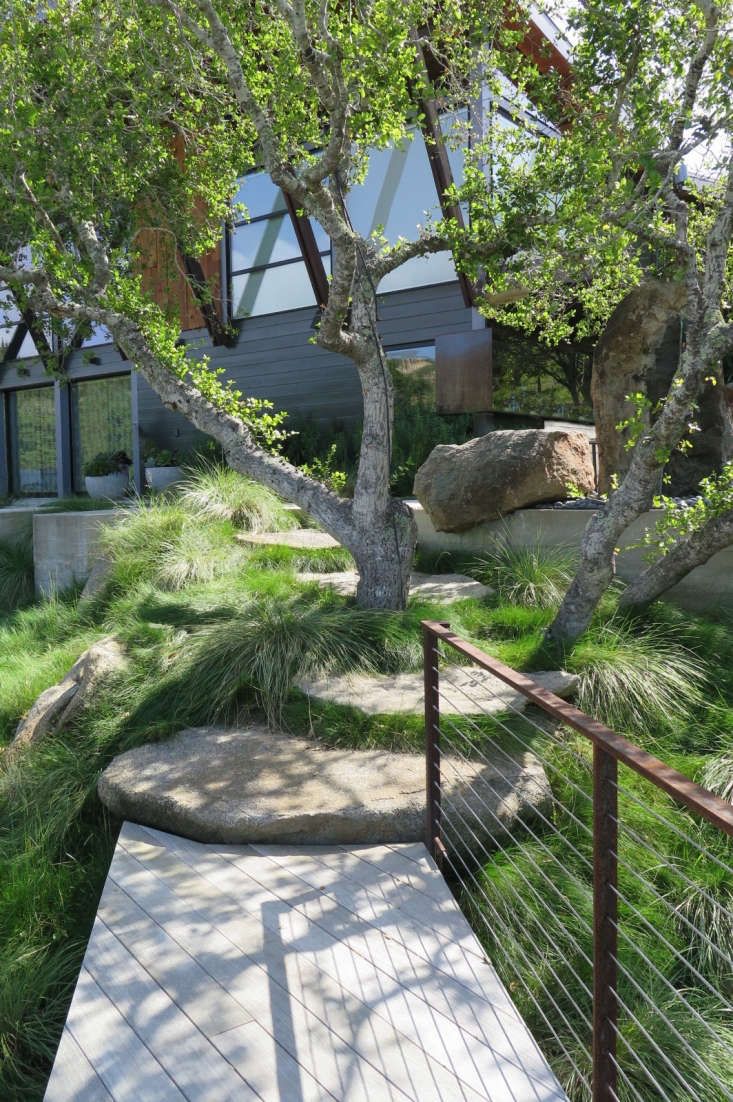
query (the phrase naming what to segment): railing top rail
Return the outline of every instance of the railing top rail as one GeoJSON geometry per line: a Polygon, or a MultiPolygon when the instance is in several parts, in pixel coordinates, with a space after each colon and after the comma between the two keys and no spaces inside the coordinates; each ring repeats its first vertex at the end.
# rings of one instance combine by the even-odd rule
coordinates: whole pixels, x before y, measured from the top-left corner
{"type": "Polygon", "coordinates": [[[552,717],[562,721],[621,762],[729,835],[733,837],[733,806],[689,779],[679,772],[533,681],[530,677],[516,671],[458,636],[445,624],[427,620],[422,622],[423,629],[518,691],[552,717]]]}

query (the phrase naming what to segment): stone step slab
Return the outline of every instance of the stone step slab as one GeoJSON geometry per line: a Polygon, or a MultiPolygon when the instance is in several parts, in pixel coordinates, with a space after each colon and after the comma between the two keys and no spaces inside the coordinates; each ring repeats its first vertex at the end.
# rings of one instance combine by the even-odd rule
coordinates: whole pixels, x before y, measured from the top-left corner
{"type": "Polygon", "coordinates": [[[279,532],[240,532],[235,537],[240,543],[256,546],[278,545],[298,549],[321,549],[339,547],[340,543],[327,533],[316,529],[293,529],[279,532]]]}
{"type": "MultiPolygon", "coordinates": [[[[166,742],[146,745],[117,756],[102,774],[98,789],[101,800],[115,816],[204,842],[249,843],[347,844],[422,841],[425,828],[425,761],[422,755],[369,750],[326,749],[309,740],[273,733],[263,727],[253,726],[245,729],[195,728],[184,730],[166,742]]],[[[532,753],[484,749],[481,762],[445,755],[442,761],[446,809],[453,805],[471,820],[471,830],[481,835],[480,823],[485,821],[487,832],[497,830],[497,820],[508,827],[519,818],[533,817],[550,806],[551,792],[543,767],[532,753]]]]}
{"type": "MultiPolygon", "coordinates": [[[[301,692],[316,700],[354,708],[368,715],[422,714],[424,709],[424,684],[422,672],[387,675],[352,674],[322,678],[302,679],[296,683],[301,692]]],[[[441,712],[453,715],[496,714],[506,712],[523,712],[529,703],[524,696],[482,668],[474,666],[463,667],[453,666],[441,671],[441,712]]],[[[569,698],[577,691],[579,677],[565,671],[532,672],[531,678],[543,688],[562,698],[569,698]]]]}
{"type": "MultiPolygon", "coordinates": [[[[481,599],[494,593],[491,588],[465,575],[457,574],[428,574],[413,572],[410,577],[410,596],[432,601],[451,602],[468,598],[481,599]]],[[[298,577],[303,581],[314,582],[322,586],[332,588],[341,595],[350,597],[355,595],[359,578],[357,571],[324,572],[323,573],[301,572],[298,577]]]]}

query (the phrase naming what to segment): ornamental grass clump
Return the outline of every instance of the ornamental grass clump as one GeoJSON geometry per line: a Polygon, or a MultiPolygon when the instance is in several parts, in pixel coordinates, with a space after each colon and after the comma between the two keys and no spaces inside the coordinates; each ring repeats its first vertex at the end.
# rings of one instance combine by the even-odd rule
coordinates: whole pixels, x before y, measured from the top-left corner
{"type": "Polygon", "coordinates": [[[538,543],[528,547],[515,547],[507,537],[501,537],[490,550],[468,566],[467,572],[479,581],[495,589],[499,597],[507,603],[536,608],[553,608],[560,603],[572,579],[575,557],[570,549],[546,546],[538,543]]]}
{"type": "Polygon", "coordinates": [[[153,581],[163,589],[180,590],[191,584],[211,582],[216,578],[241,569],[247,552],[235,542],[231,525],[226,522],[213,523],[203,526],[190,517],[184,523],[180,530],[163,544],[154,574],[153,581]]]}
{"type": "Polygon", "coordinates": [[[696,710],[703,704],[706,679],[704,664],[694,653],[683,646],[662,629],[653,627],[645,628],[611,620],[596,627],[565,656],[565,667],[581,676],[576,701],[581,709],[611,727],[629,731],[653,739],[657,730],[668,730],[671,718],[677,724],[690,722],[696,710]]]}
{"type": "Polygon", "coordinates": [[[398,615],[345,607],[327,600],[317,603],[298,595],[289,599],[265,599],[247,604],[229,620],[206,627],[192,634],[174,667],[174,674],[185,696],[187,683],[195,687],[196,697],[207,701],[209,719],[235,716],[243,695],[251,694],[271,725],[278,725],[286,698],[295,681],[303,677],[359,671],[397,671],[419,663],[419,646],[413,632],[403,625],[398,615]],[[188,681],[184,672],[190,669],[192,680],[188,681]]]}
{"type": "Polygon", "coordinates": [[[139,583],[153,580],[156,576],[163,553],[180,534],[191,516],[179,502],[155,497],[122,514],[115,523],[104,526],[101,533],[101,547],[112,563],[111,581],[116,591],[127,591],[139,583]]]}
{"type": "Polygon", "coordinates": [[[30,539],[0,540],[0,612],[8,612],[28,604],[34,599],[34,568],[32,543],[30,539]]]}
{"type": "Polygon", "coordinates": [[[281,531],[298,527],[298,520],[293,510],[287,508],[279,497],[263,486],[230,468],[216,464],[209,463],[191,472],[180,491],[180,500],[189,511],[201,517],[230,521],[236,528],[254,532],[281,531]]]}

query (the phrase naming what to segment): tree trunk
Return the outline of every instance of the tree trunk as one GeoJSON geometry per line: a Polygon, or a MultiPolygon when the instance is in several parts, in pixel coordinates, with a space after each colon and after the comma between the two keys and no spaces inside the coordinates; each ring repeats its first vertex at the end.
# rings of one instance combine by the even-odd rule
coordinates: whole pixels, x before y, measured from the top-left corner
{"type": "Polygon", "coordinates": [[[714,517],[689,537],[681,540],[666,554],[646,568],[623,592],[619,601],[619,608],[635,610],[645,607],[675,585],[692,570],[708,561],[713,555],[733,544],[733,511],[714,517]]]}
{"type": "Polygon", "coordinates": [[[630,524],[651,506],[667,459],[683,435],[713,353],[703,338],[706,320],[702,310],[696,315],[689,311],[687,341],[678,370],[662,410],[655,421],[638,439],[632,453],[629,468],[620,486],[610,494],[606,505],[592,517],[583,536],[579,567],[549,631],[547,638],[562,645],[572,644],[588,628],[598,603],[614,577],[615,555],[623,534],[630,524]]]}
{"type": "Polygon", "coordinates": [[[357,589],[357,603],[363,607],[389,609],[401,609],[405,607],[409,590],[409,579],[416,539],[416,525],[408,508],[401,502],[394,500],[386,526],[362,533],[353,552],[359,573],[359,581],[357,589]]]}

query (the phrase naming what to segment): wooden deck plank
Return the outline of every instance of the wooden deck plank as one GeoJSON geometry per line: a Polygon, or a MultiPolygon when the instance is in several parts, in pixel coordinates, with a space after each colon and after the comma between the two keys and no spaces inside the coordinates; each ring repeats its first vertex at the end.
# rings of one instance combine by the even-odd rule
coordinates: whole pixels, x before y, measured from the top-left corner
{"type": "Polygon", "coordinates": [[[207,1096],[226,1102],[251,1102],[259,1096],[220,1054],[205,1034],[195,1025],[184,1009],[188,1001],[185,992],[179,992],[177,1003],[158,985],[147,970],[100,919],[96,920],[91,942],[94,951],[88,955],[86,966],[99,986],[114,1004],[135,1032],[187,1098],[198,1099],[207,1096]]]}
{"type": "Polygon", "coordinates": [[[423,846],[297,847],[204,845],[131,824],[124,824],[46,1095],[46,1102],[179,1102],[222,1102],[260,1099],[264,1102],[486,1102],[567,1102],[557,1083],[436,868],[423,846]]]}
{"type": "MultiPolygon", "coordinates": [[[[421,955],[410,954],[392,933],[385,934],[362,921],[355,921],[352,913],[344,910],[341,916],[335,913],[339,908],[325,892],[293,877],[291,872],[268,859],[255,861],[249,849],[246,856],[238,861],[260,879],[268,879],[268,884],[287,899],[291,907],[309,915],[319,924],[329,929],[355,953],[378,965],[401,982],[414,994],[421,994],[437,1014],[441,1012],[468,1034],[483,1042],[490,1049],[510,1059],[510,1054],[502,1048],[502,1041],[507,1041],[510,1049],[525,1065],[528,1079],[537,1085],[538,1097],[544,1097],[548,1079],[558,1089],[534,1040],[528,1032],[494,970],[484,962],[479,966],[471,956],[471,972],[459,984],[445,971],[440,971],[420,945],[421,955]],[[267,877],[267,866],[275,873],[276,880],[267,877]]],[[[220,847],[204,846],[176,837],[168,842],[185,860],[192,860],[196,868],[222,886],[217,870],[222,861],[220,847]]],[[[166,836],[147,828],[137,828],[141,839],[165,840],[166,836]]],[[[237,848],[226,847],[227,859],[231,861],[237,858],[237,848]]],[[[436,938],[437,956],[441,956],[445,944],[436,938]]],[[[427,866],[442,881],[434,862],[429,861],[427,866]]],[[[405,932],[397,911],[397,933],[405,932]]],[[[308,847],[309,855],[324,847],[308,847]]],[[[465,922],[466,936],[474,936],[465,922]]],[[[460,955],[455,963],[460,967],[464,962],[460,955]]]]}
{"type": "MultiPolygon", "coordinates": [[[[382,1017],[407,1036],[419,1035],[422,1046],[440,1063],[474,1089],[481,1091],[486,1082],[493,1080],[491,1098],[515,1098],[518,1086],[537,1080],[537,1097],[542,1097],[548,1085],[547,1067],[536,1045],[523,1026],[503,987],[498,1007],[483,999],[478,1013],[468,1016],[468,1030],[458,1024],[455,1001],[440,1010],[443,979],[423,961],[423,972],[417,992],[412,987],[409,970],[391,968],[384,949],[380,955],[357,953],[341,939],[339,928],[332,932],[300,911],[293,896],[286,900],[262,887],[262,862],[250,855],[233,865],[212,852],[201,856],[201,846],[176,839],[176,851],[212,884],[212,907],[224,895],[262,908],[264,917],[266,904],[277,899],[289,905],[276,910],[278,930],[288,948],[318,967],[371,1007],[373,1013],[382,1017]],[[474,1026],[481,1021],[480,1037],[474,1026]]],[[[464,989],[457,995],[464,1003],[469,993],[464,989]]],[[[142,858],[146,847],[142,840],[138,851],[142,858]]],[[[311,900],[323,904],[322,893],[311,900]]],[[[216,921],[220,929],[225,930],[220,919],[216,921]]]]}
{"type": "MultiPolygon", "coordinates": [[[[198,912],[246,956],[271,976],[279,974],[277,982],[327,1027],[334,1035],[408,1098],[437,1099],[449,1097],[475,1102],[487,1095],[469,1087],[441,1065],[412,1037],[401,1033],[386,1019],[374,1014],[369,1003],[346,990],[341,983],[312,964],[305,954],[289,954],[284,944],[279,922],[263,923],[260,917],[254,923],[203,878],[198,876],[197,900],[198,912]]],[[[165,910],[190,909],[192,880],[181,873],[179,861],[176,869],[161,868],[157,874],[163,881],[170,881],[172,898],[166,899],[165,910]],[[175,895],[178,884],[181,895],[175,895]]],[[[270,906],[274,916],[287,915],[287,905],[277,902],[270,906]]],[[[136,879],[135,898],[146,888],[136,879]]],[[[136,874],[128,872],[125,879],[128,885],[136,874]]],[[[159,899],[161,888],[157,885],[155,899],[159,899]]]]}
{"type": "Polygon", "coordinates": [[[45,1102],[68,1102],[72,1099],[76,1102],[112,1102],[112,1098],[91,1064],[69,1030],[65,1027],[56,1056],[54,1077],[45,1094],[45,1102]]]}
{"type": "MultiPolygon", "coordinates": [[[[97,984],[91,974],[83,966],[67,1020],[66,1027],[116,1102],[184,1102],[185,1097],[113,1003],[97,984]]],[[[59,1087],[52,1074],[51,1084],[58,1093],[59,1087]]],[[[66,1094],[67,1102],[72,1102],[74,1094],[66,1094]]]]}

